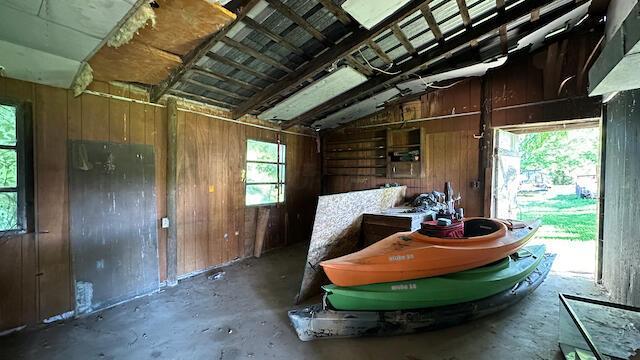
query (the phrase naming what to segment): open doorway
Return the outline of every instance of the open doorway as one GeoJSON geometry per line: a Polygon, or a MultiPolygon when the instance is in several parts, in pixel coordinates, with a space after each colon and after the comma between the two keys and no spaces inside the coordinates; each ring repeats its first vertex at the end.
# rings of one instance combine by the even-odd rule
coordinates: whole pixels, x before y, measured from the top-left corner
{"type": "Polygon", "coordinates": [[[596,271],[598,227],[600,155],[600,127],[598,121],[587,121],[580,123],[505,129],[496,130],[494,145],[494,162],[492,207],[493,217],[526,220],[540,218],[543,224],[533,242],[546,244],[548,250],[559,255],[554,267],[555,271],[578,273],[592,277],[596,271]]]}

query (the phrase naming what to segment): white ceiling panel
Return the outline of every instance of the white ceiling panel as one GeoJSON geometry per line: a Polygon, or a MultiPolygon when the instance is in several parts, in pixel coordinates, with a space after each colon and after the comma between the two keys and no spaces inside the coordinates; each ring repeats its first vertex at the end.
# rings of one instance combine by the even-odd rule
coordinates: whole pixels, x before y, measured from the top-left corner
{"type": "Polygon", "coordinates": [[[337,70],[314,82],[273,107],[258,115],[259,119],[270,120],[290,120],[327,101],[353,88],[367,80],[366,76],[348,66],[343,66],[337,70]]]}
{"type": "Polygon", "coordinates": [[[85,59],[89,53],[99,45],[101,40],[60,25],[49,22],[39,17],[22,12],[0,5],[0,39],[31,48],[74,60],[81,61],[85,59]]]}
{"type": "Polygon", "coordinates": [[[324,118],[313,123],[312,126],[321,129],[334,128],[340,125],[369,115],[383,109],[384,103],[390,99],[400,94],[400,91],[395,88],[391,88],[374,96],[343,109],[324,118]]]}
{"type": "Polygon", "coordinates": [[[60,24],[96,37],[104,38],[127,13],[132,8],[132,4],[124,0],[45,0],[40,10],[39,16],[50,21],[60,24]]]}
{"type": "Polygon", "coordinates": [[[39,10],[43,0],[0,0],[0,5],[5,5],[32,15],[38,15],[39,10]]]}
{"type": "Polygon", "coordinates": [[[68,59],[37,50],[0,40],[0,66],[4,67],[7,76],[16,79],[35,82],[56,87],[69,88],[74,77],[80,65],[80,62],[68,59]]]}

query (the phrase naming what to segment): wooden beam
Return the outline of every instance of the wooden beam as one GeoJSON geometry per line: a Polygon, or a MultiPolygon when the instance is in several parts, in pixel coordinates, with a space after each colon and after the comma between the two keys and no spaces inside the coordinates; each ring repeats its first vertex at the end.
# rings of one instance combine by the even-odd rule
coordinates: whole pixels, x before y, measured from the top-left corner
{"type": "Polygon", "coordinates": [[[371,69],[364,65],[352,56],[351,55],[347,55],[346,57],[345,55],[345,61],[354,68],[363,74],[369,76],[373,75],[373,73],[371,69]]]}
{"type": "MultiPolygon", "coordinates": [[[[440,58],[449,52],[463,46],[487,33],[496,32],[500,26],[510,23],[528,14],[535,8],[547,5],[554,0],[528,0],[515,5],[508,10],[498,14],[489,12],[484,15],[478,25],[447,41],[442,45],[423,53],[389,69],[389,74],[379,74],[366,82],[324,103],[285,123],[282,128],[287,128],[292,126],[309,122],[312,116],[317,116],[350,103],[355,99],[369,95],[370,96],[383,89],[388,85],[421,68],[427,63],[440,58]]],[[[566,3],[541,16],[540,20],[533,26],[526,28],[519,34],[519,38],[549,23],[588,1],[586,0],[579,0],[566,3]]]]}
{"type": "Polygon", "coordinates": [[[238,86],[256,92],[262,91],[262,88],[241,80],[236,79],[220,73],[210,70],[197,67],[193,67],[195,68],[189,69],[189,71],[203,76],[216,79],[222,81],[233,83],[238,86]]]}
{"type": "MultiPolygon", "coordinates": [[[[192,67],[195,65],[198,60],[205,56],[212,46],[225,36],[232,27],[243,19],[247,14],[260,0],[240,0],[236,1],[232,1],[235,10],[238,12],[235,20],[215,33],[209,40],[205,41],[199,45],[192,51],[182,58],[182,64],[178,65],[172,72],[170,76],[159,84],[151,88],[150,95],[151,102],[156,102],[192,67]]],[[[231,7],[226,8],[231,10],[231,7]]]]}
{"type": "Polygon", "coordinates": [[[507,54],[508,52],[508,37],[506,24],[499,27],[499,32],[501,47],[502,54],[507,54]]]}
{"type": "Polygon", "coordinates": [[[167,234],[166,260],[167,262],[167,279],[166,281],[169,286],[173,286],[177,285],[177,239],[178,229],[177,206],[178,202],[177,181],[177,164],[178,160],[177,151],[177,102],[175,98],[170,98],[167,102],[167,163],[166,176],[167,216],[170,223],[167,234]]]}
{"type": "Polygon", "coordinates": [[[375,41],[371,40],[370,39],[367,43],[368,47],[371,48],[382,61],[389,65],[393,63],[392,59],[387,55],[384,51],[375,41]]]}
{"type": "Polygon", "coordinates": [[[278,79],[257,71],[252,68],[248,66],[230,59],[224,56],[220,55],[211,52],[207,52],[206,56],[213,60],[245,72],[258,78],[268,81],[278,81],[278,79]]]}
{"type": "Polygon", "coordinates": [[[319,31],[315,28],[306,20],[301,16],[296,13],[291,9],[285,5],[279,0],[267,0],[268,4],[290,20],[298,25],[323,44],[328,42],[328,39],[319,31]]]}
{"type": "Polygon", "coordinates": [[[471,20],[466,2],[466,0],[456,0],[464,25],[467,27],[471,26],[471,20]]]}
{"type": "Polygon", "coordinates": [[[232,39],[228,37],[224,37],[219,40],[227,45],[235,48],[265,63],[274,67],[282,70],[288,73],[295,71],[283,64],[281,60],[278,60],[271,57],[260,52],[259,51],[239,42],[232,39]]]}
{"type": "Polygon", "coordinates": [[[232,108],[234,105],[227,103],[223,101],[213,99],[203,96],[186,92],[181,90],[171,89],[168,92],[174,95],[182,97],[196,101],[208,104],[215,106],[227,108],[232,108]]]}
{"type": "Polygon", "coordinates": [[[413,55],[417,53],[416,49],[415,49],[401,29],[398,24],[394,24],[391,29],[396,38],[398,39],[405,48],[409,54],[413,55]]]}
{"type": "Polygon", "coordinates": [[[533,22],[539,20],[540,16],[540,8],[537,8],[531,12],[531,17],[530,21],[533,22]]]}
{"type": "Polygon", "coordinates": [[[341,59],[357,50],[369,39],[377,36],[397,22],[402,20],[416,11],[430,0],[413,0],[371,29],[366,29],[361,27],[353,31],[352,34],[346,37],[340,42],[302,66],[294,73],[289,74],[279,81],[267,87],[261,93],[257,94],[234,110],[233,117],[238,118],[253,110],[270,99],[278,96],[279,94],[294,88],[307,79],[322,71],[328,66],[334,63],[337,59],[341,59]]]}
{"type": "Polygon", "coordinates": [[[216,87],[193,79],[188,78],[183,80],[183,81],[194,85],[210,92],[240,100],[246,100],[247,97],[222,89],[216,87]]]}
{"type": "Polygon", "coordinates": [[[269,38],[279,45],[304,58],[308,60],[308,57],[303,50],[296,46],[280,35],[272,31],[266,27],[249,17],[245,17],[242,22],[254,30],[262,33],[269,38]]]}
{"type": "Polygon", "coordinates": [[[350,16],[340,7],[335,4],[332,0],[318,0],[318,2],[330,12],[343,24],[349,26],[352,22],[350,16]]]}
{"type": "Polygon", "coordinates": [[[437,23],[430,10],[428,3],[419,8],[428,25],[435,39],[440,43],[443,39],[443,35],[437,23]]]}

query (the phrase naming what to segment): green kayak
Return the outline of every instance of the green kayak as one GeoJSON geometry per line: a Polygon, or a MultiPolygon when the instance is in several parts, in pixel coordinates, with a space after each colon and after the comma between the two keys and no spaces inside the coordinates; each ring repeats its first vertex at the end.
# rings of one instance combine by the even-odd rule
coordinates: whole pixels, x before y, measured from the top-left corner
{"type": "Polygon", "coordinates": [[[486,266],[443,276],[402,281],[350,287],[340,287],[333,285],[323,286],[328,300],[331,306],[338,310],[401,310],[426,308],[453,304],[481,299],[498,293],[507,290],[531,274],[539,264],[545,253],[545,245],[532,245],[524,248],[507,258],[486,266]]]}

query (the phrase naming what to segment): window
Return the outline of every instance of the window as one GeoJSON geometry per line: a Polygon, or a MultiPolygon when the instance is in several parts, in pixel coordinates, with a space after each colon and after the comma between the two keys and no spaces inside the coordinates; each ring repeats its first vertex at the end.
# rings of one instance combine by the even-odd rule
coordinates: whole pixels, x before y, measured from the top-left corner
{"type": "Polygon", "coordinates": [[[26,192],[25,181],[27,176],[25,163],[24,125],[22,121],[22,113],[20,105],[3,102],[0,105],[0,231],[27,231],[26,206],[26,192]]]}
{"type": "Polygon", "coordinates": [[[286,147],[284,144],[274,143],[252,140],[247,140],[246,185],[246,205],[253,205],[272,204],[284,202],[285,194],[285,161],[286,147]]]}

